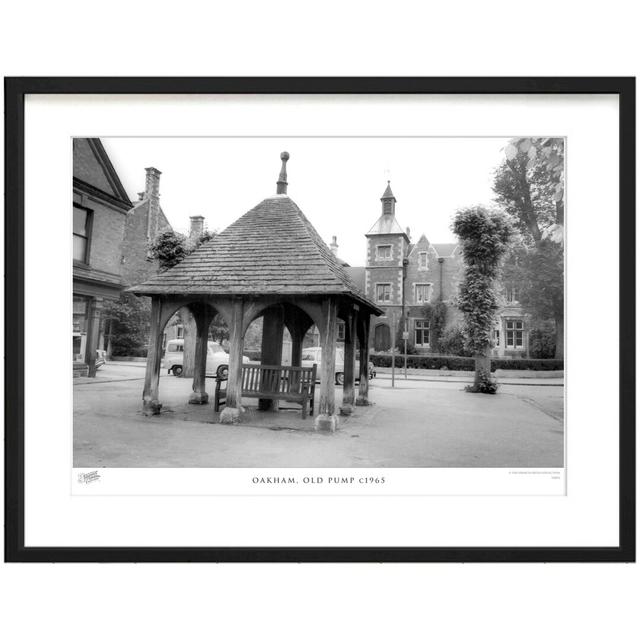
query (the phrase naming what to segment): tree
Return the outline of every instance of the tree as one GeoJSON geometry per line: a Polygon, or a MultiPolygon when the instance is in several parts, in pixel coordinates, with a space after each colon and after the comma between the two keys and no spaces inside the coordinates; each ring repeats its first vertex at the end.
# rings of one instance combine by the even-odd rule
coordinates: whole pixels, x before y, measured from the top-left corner
{"type": "Polygon", "coordinates": [[[464,329],[467,348],[473,353],[475,360],[475,375],[474,384],[467,390],[494,393],[496,386],[491,380],[489,351],[491,342],[490,337],[495,312],[498,307],[496,288],[496,281],[500,271],[501,263],[508,250],[513,233],[511,224],[501,213],[480,207],[472,207],[459,210],[454,217],[452,228],[459,239],[463,257],[464,271],[458,294],[458,306],[464,315],[464,329]]]}
{"type": "MultiPolygon", "coordinates": [[[[195,241],[171,229],[167,229],[159,233],[149,247],[151,255],[159,261],[160,269],[164,271],[177,265],[188,255],[194,251],[202,244],[215,236],[215,232],[205,230],[195,241]]],[[[183,308],[178,311],[183,327],[184,333],[183,360],[183,377],[193,377],[195,368],[195,350],[197,329],[194,317],[187,308],[183,308]]]]}
{"type": "Polygon", "coordinates": [[[109,355],[120,356],[146,356],[146,351],[150,318],[150,305],[148,300],[139,298],[132,294],[124,293],[116,300],[106,300],[104,304],[104,317],[108,324],[109,343],[107,347],[109,355]]]}
{"type": "Polygon", "coordinates": [[[497,201],[514,221],[522,235],[524,251],[516,262],[517,268],[510,275],[517,283],[520,301],[538,320],[553,319],[556,325],[556,358],[563,358],[564,330],[564,257],[563,253],[564,223],[564,140],[560,138],[514,138],[505,149],[505,159],[495,172],[494,187],[497,201]]]}
{"type": "Polygon", "coordinates": [[[563,358],[564,332],[564,273],[563,246],[548,238],[543,238],[535,248],[527,253],[523,262],[522,277],[519,292],[519,298],[522,305],[532,313],[536,320],[554,319],[556,334],[555,358],[563,358]]]}

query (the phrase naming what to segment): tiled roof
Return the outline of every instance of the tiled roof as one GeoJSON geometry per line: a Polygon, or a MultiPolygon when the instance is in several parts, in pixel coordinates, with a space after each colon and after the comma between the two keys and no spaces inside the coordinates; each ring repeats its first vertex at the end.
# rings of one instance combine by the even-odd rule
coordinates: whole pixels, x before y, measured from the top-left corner
{"type": "Polygon", "coordinates": [[[435,243],[431,245],[437,252],[439,257],[451,257],[457,245],[456,243],[452,243],[436,244],[435,243]]]}
{"type": "Polygon", "coordinates": [[[361,291],[365,291],[365,279],[366,271],[365,267],[349,267],[344,268],[351,279],[358,287],[361,291]]]}
{"type": "Polygon", "coordinates": [[[390,182],[388,182],[387,186],[384,193],[383,194],[382,199],[391,198],[395,198],[390,186],[390,182]]]}
{"type": "Polygon", "coordinates": [[[387,214],[382,214],[366,235],[402,234],[406,235],[405,231],[401,228],[396,219],[395,216],[387,214]]]}
{"type": "Polygon", "coordinates": [[[205,243],[176,266],[128,290],[141,295],[166,294],[196,294],[219,295],[239,294],[252,295],[283,294],[347,294],[372,307],[363,293],[349,277],[345,270],[295,203],[287,195],[277,195],[266,199],[241,217],[210,241],[205,243]]]}

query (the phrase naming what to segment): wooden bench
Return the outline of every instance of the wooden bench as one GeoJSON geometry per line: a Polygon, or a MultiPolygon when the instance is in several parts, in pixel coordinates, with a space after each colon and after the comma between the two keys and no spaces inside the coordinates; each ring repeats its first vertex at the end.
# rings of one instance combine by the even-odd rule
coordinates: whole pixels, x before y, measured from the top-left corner
{"type": "MultiPolygon", "coordinates": [[[[247,364],[242,366],[242,397],[249,397],[262,399],[281,400],[302,404],[302,418],[306,418],[309,406],[309,414],[313,416],[314,406],[314,397],[317,369],[317,364],[310,367],[296,367],[288,366],[247,364]]],[[[226,404],[226,388],[227,378],[216,380],[214,403],[214,411],[218,412],[221,406],[226,404]]]]}

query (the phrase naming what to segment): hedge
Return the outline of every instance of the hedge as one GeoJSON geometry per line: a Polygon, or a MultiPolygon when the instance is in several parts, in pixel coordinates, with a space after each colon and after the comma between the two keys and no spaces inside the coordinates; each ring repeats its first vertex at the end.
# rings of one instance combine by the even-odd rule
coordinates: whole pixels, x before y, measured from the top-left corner
{"type": "MultiPolygon", "coordinates": [[[[444,369],[462,371],[474,371],[476,362],[471,357],[449,356],[423,356],[407,355],[407,367],[417,369],[444,369]]],[[[513,359],[491,358],[491,370],[501,369],[506,370],[520,370],[553,371],[564,369],[564,361],[557,359],[513,359]]],[[[385,368],[391,367],[391,355],[385,354],[372,354],[369,359],[376,367],[385,368]]],[[[403,355],[397,355],[395,361],[396,367],[400,368],[404,366],[404,359],[403,355]]]]}
{"type": "MultiPolygon", "coordinates": [[[[439,369],[446,368],[450,370],[462,370],[473,371],[475,367],[475,363],[473,358],[454,356],[423,356],[407,355],[407,367],[418,369],[439,369]]],[[[377,367],[386,368],[391,367],[391,355],[383,354],[371,354],[370,361],[377,367]]],[[[396,367],[400,367],[404,366],[404,356],[398,354],[395,359],[396,367]]]]}
{"type": "Polygon", "coordinates": [[[492,359],[492,372],[497,369],[508,370],[523,370],[546,371],[555,371],[564,370],[564,360],[560,359],[497,359],[492,359]]]}

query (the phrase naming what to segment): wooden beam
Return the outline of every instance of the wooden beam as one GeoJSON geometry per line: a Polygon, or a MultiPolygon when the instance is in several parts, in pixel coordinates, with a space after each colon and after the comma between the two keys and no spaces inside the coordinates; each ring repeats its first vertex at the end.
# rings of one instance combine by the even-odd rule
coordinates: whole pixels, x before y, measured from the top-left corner
{"type": "Polygon", "coordinates": [[[353,412],[355,400],[355,360],[356,352],[355,348],[356,344],[356,310],[352,309],[348,314],[345,321],[344,371],[343,394],[342,406],[339,412],[343,415],[349,415],[353,412]]]}
{"type": "Polygon", "coordinates": [[[143,392],[143,413],[146,415],[152,415],[159,414],[162,405],[159,401],[159,381],[162,353],[163,334],[162,329],[164,325],[161,324],[162,310],[162,302],[160,298],[154,297],[151,305],[150,334],[143,392]]]}
{"type": "Polygon", "coordinates": [[[201,309],[193,309],[193,316],[195,320],[196,333],[195,344],[195,354],[194,371],[192,391],[189,401],[190,404],[206,404],[208,401],[208,395],[206,392],[206,368],[208,348],[208,331],[211,318],[209,310],[206,305],[202,305],[201,309]]]}
{"type": "Polygon", "coordinates": [[[322,353],[320,371],[320,390],[318,415],[315,420],[316,429],[335,431],[338,425],[338,418],[335,412],[335,358],[337,331],[337,308],[336,301],[332,298],[326,298],[322,304],[322,322],[319,328],[320,332],[322,353]]]}
{"type": "Polygon", "coordinates": [[[243,330],[243,299],[233,300],[231,312],[231,321],[229,325],[229,368],[226,395],[226,405],[220,415],[220,423],[234,424],[239,422],[242,411],[242,362],[244,335],[243,330]]]}
{"type": "MultiPolygon", "coordinates": [[[[282,362],[283,335],[284,327],[284,312],[282,306],[279,305],[268,308],[263,315],[263,325],[261,349],[261,365],[275,365],[280,366],[282,362]]],[[[262,397],[259,401],[259,408],[262,410],[272,410],[277,411],[279,408],[279,401],[262,397]]]]}
{"type": "Polygon", "coordinates": [[[370,318],[369,314],[361,314],[358,320],[359,324],[358,328],[359,338],[359,356],[360,360],[359,383],[359,388],[358,397],[356,401],[356,406],[365,406],[369,404],[368,396],[369,384],[369,372],[368,368],[369,352],[369,344],[370,318]]]}
{"type": "Polygon", "coordinates": [[[102,309],[102,298],[97,298],[93,297],[88,303],[87,326],[85,352],[85,362],[88,367],[88,377],[95,377],[96,373],[96,361],[99,335],[100,331],[100,321],[102,309]]]}

